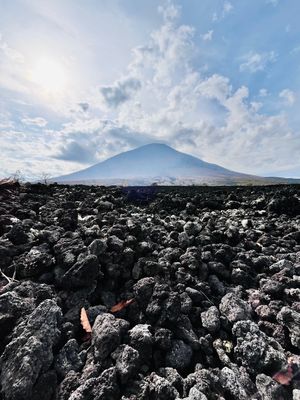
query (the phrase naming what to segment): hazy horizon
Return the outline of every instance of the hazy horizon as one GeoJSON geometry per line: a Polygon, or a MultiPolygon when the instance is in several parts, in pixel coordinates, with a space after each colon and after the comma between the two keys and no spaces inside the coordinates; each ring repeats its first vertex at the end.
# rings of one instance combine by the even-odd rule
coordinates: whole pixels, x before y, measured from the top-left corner
{"type": "Polygon", "coordinates": [[[250,2],[234,0],[172,1],[122,0],[53,0],[16,0],[12,2],[0,0],[0,149],[0,178],[11,175],[18,169],[26,179],[37,179],[42,172],[56,176],[80,170],[122,152],[150,143],[165,143],[177,150],[232,170],[255,175],[300,178],[300,121],[299,108],[300,28],[297,20],[300,10],[300,3],[296,0],[254,0],[250,2]]]}

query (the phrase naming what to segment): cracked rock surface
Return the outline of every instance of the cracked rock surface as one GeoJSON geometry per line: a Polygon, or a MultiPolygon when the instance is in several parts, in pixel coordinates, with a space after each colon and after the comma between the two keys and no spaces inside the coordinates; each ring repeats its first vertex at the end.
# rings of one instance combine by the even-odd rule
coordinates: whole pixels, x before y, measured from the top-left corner
{"type": "Polygon", "coordinates": [[[300,188],[296,186],[260,187],[158,187],[134,188],[27,184],[12,186],[9,190],[0,188],[0,369],[0,400],[215,400],[278,400],[299,399],[300,387],[300,188]],[[83,306],[86,311],[93,332],[86,333],[80,324],[80,311],[83,306]]]}

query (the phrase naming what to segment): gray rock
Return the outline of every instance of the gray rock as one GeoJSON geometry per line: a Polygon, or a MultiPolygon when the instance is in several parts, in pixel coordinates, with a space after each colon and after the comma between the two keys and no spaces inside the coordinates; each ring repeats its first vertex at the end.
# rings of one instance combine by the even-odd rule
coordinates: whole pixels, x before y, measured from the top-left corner
{"type": "Polygon", "coordinates": [[[300,400],[300,389],[294,389],[293,392],[293,400],[300,400]]]}
{"type": "Polygon", "coordinates": [[[19,245],[22,244],[27,243],[28,239],[28,235],[27,235],[25,230],[22,224],[20,223],[16,223],[18,224],[13,225],[11,229],[8,233],[7,236],[11,242],[15,245],[19,245]]]}
{"type": "Polygon", "coordinates": [[[112,203],[108,201],[103,201],[100,199],[99,199],[95,201],[95,204],[99,207],[97,208],[101,211],[108,211],[113,210],[114,206],[113,203],[112,203]]]}
{"type": "Polygon", "coordinates": [[[121,345],[112,353],[112,357],[116,362],[116,370],[120,378],[121,383],[124,384],[137,373],[140,363],[140,357],[138,351],[130,346],[126,345],[121,345]]]}
{"type": "Polygon", "coordinates": [[[203,393],[196,387],[192,387],[189,392],[188,397],[187,397],[182,400],[208,400],[207,396],[203,393]]]}
{"type": "Polygon", "coordinates": [[[76,262],[62,277],[61,281],[63,286],[67,288],[76,288],[88,286],[92,285],[99,275],[100,269],[98,260],[95,255],[88,255],[82,260],[76,262]]]}
{"type": "Polygon", "coordinates": [[[118,398],[119,394],[119,389],[117,381],[117,376],[116,369],[114,367],[104,370],[99,377],[95,378],[91,378],[84,381],[71,395],[68,400],[114,400],[118,398]]]}
{"type": "Polygon", "coordinates": [[[199,391],[209,397],[212,392],[216,391],[217,387],[219,386],[218,382],[220,378],[216,376],[213,371],[210,371],[206,369],[201,368],[201,366],[197,367],[196,365],[195,371],[187,376],[184,381],[184,385],[185,393],[189,393],[192,387],[196,387],[198,391],[199,391]]]}
{"type": "Polygon", "coordinates": [[[13,328],[15,321],[22,316],[24,316],[29,313],[32,312],[35,306],[33,298],[20,296],[16,291],[12,290],[2,294],[0,297],[0,338],[3,339],[13,328]]]}
{"type": "Polygon", "coordinates": [[[201,225],[190,221],[188,221],[184,226],[183,228],[185,233],[189,236],[193,236],[197,234],[201,231],[201,225]]]}
{"type": "Polygon", "coordinates": [[[95,239],[88,247],[89,252],[97,257],[101,255],[106,252],[107,246],[106,241],[103,239],[95,239]]]}
{"type": "Polygon", "coordinates": [[[210,333],[214,333],[218,331],[220,328],[220,316],[219,311],[216,306],[212,306],[206,311],[201,313],[201,319],[203,327],[207,329],[210,333]]]}
{"type": "Polygon", "coordinates": [[[191,312],[193,304],[192,300],[189,295],[185,292],[184,292],[180,294],[181,310],[182,313],[184,314],[188,314],[191,312]]]}
{"type": "Polygon", "coordinates": [[[134,295],[134,296],[137,302],[144,308],[146,307],[152,295],[155,282],[154,278],[152,277],[148,277],[140,279],[133,287],[134,295]]]}
{"type": "Polygon", "coordinates": [[[61,378],[65,377],[69,371],[78,371],[82,368],[83,364],[82,360],[79,355],[79,347],[75,339],[70,339],[63,347],[59,353],[56,359],[55,364],[55,368],[58,374],[61,378]]]}
{"type": "Polygon", "coordinates": [[[121,252],[123,248],[124,244],[124,242],[116,236],[114,235],[108,237],[107,244],[109,249],[117,252],[121,252]]]}
{"type": "Polygon", "coordinates": [[[283,259],[271,265],[270,266],[269,268],[272,273],[276,273],[281,271],[286,268],[287,268],[293,271],[294,269],[294,265],[291,261],[284,259],[283,259]]]}
{"type": "Polygon", "coordinates": [[[160,368],[158,372],[160,376],[164,377],[165,378],[170,382],[172,386],[176,388],[177,391],[181,394],[183,391],[184,380],[183,379],[176,369],[168,367],[164,368],[160,368]]]}
{"type": "Polygon", "coordinates": [[[38,379],[38,380],[33,389],[32,396],[30,400],[40,400],[41,398],[41,392],[43,397],[43,400],[51,400],[56,397],[55,396],[57,384],[57,378],[56,374],[54,370],[49,370],[41,375],[38,379]]]}
{"type": "Polygon", "coordinates": [[[239,364],[245,366],[249,372],[254,374],[270,370],[278,371],[282,368],[286,361],[284,350],[278,342],[265,334],[264,332],[260,331],[258,326],[254,322],[248,321],[238,321],[233,327],[232,332],[237,338],[237,343],[234,349],[235,357],[239,364]]]}
{"type": "Polygon", "coordinates": [[[92,345],[93,352],[95,360],[100,362],[106,359],[117,347],[121,342],[121,336],[124,331],[129,328],[129,323],[124,320],[115,318],[112,314],[104,313],[100,315],[98,315],[93,326],[92,345]]]}
{"type": "Polygon", "coordinates": [[[80,374],[73,371],[70,371],[63,380],[58,387],[56,393],[57,400],[69,400],[71,393],[75,391],[80,385],[80,374]]]}
{"type": "Polygon", "coordinates": [[[247,219],[243,219],[241,222],[241,225],[244,227],[242,228],[248,229],[246,228],[251,228],[252,226],[253,225],[251,220],[247,219]]]}
{"type": "Polygon", "coordinates": [[[190,287],[186,287],[185,291],[189,296],[194,304],[197,305],[203,301],[204,297],[202,293],[195,289],[190,287]]]}
{"type": "Polygon", "coordinates": [[[32,247],[30,251],[26,254],[22,256],[14,263],[17,273],[17,277],[23,278],[34,277],[38,276],[50,270],[54,263],[54,259],[50,253],[49,248],[47,244],[42,244],[44,245],[36,246],[32,247]]]}
{"type": "Polygon", "coordinates": [[[183,232],[179,233],[178,237],[178,241],[180,248],[185,249],[190,245],[190,241],[189,237],[186,232],[183,232]]]}
{"type": "Polygon", "coordinates": [[[237,374],[231,369],[227,367],[225,367],[221,370],[220,381],[220,382],[225,391],[229,393],[232,398],[238,400],[248,400],[249,398],[249,394],[243,386],[239,380],[237,374]]]}
{"type": "Polygon", "coordinates": [[[263,279],[260,281],[260,285],[261,291],[273,297],[277,298],[281,298],[282,296],[283,291],[285,287],[284,286],[282,283],[272,279],[263,279]]]}
{"type": "Polygon", "coordinates": [[[300,313],[297,312],[288,307],[283,307],[277,316],[277,321],[288,328],[292,345],[300,349],[300,313]]]}
{"type": "Polygon", "coordinates": [[[187,315],[182,315],[175,328],[174,329],[174,333],[176,338],[181,339],[192,347],[193,350],[197,350],[200,348],[200,344],[197,336],[193,329],[193,327],[190,320],[187,315]]]}
{"type": "Polygon", "coordinates": [[[190,364],[192,358],[193,352],[192,348],[181,340],[173,340],[171,349],[167,352],[165,362],[166,360],[166,366],[175,368],[181,370],[187,368],[190,364]]]}
{"type": "Polygon", "coordinates": [[[247,320],[251,319],[251,308],[249,304],[235,295],[234,293],[227,293],[221,300],[219,308],[221,313],[226,316],[227,319],[232,323],[242,320],[247,320]]]}
{"type": "Polygon", "coordinates": [[[178,392],[171,384],[168,380],[158,375],[154,372],[152,372],[148,378],[149,382],[149,386],[151,399],[156,400],[173,400],[180,397],[178,392]]]}
{"type": "Polygon", "coordinates": [[[45,300],[21,323],[14,330],[11,342],[7,345],[1,358],[1,380],[2,392],[7,400],[26,400],[31,398],[34,384],[36,383],[40,373],[47,370],[51,365],[53,361],[53,346],[57,341],[60,334],[59,327],[61,326],[62,314],[60,309],[53,300],[45,300]]]}
{"type": "Polygon", "coordinates": [[[166,350],[170,348],[171,346],[172,333],[169,329],[163,328],[159,328],[155,330],[154,340],[155,338],[155,345],[161,349],[166,350]]]}
{"type": "Polygon", "coordinates": [[[285,388],[270,377],[264,374],[259,374],[256,378],[256,384],[258,391],[258,392],[261,396],[263,400],[286,400],[290,399],[290,396],[288,392],[285,388]]]}
{"type": "Polygon", "coordinates": [[[153,337],[149,329],[151,325],[145,324],[137,324],[129,331],[130,345],[138,351],[142,360],[145,361],[150,357],[152,353],[153,337]]]}
{"type": "Polygon", "coordinates": [[[72,237],[68,238],[62,238],[57,242],[53,248],[57,263],[60,267],[64,270],[68,269],[72,267],[76,261],[79,254],[81,254],[87,250],[82,239],[78,235],[72,234],[72,237]]]}

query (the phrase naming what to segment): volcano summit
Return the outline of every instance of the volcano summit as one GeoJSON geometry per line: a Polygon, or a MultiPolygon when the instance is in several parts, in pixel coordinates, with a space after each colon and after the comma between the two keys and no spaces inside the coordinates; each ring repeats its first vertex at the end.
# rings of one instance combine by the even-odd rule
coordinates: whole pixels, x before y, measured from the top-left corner
{"type": "Polygon", "coordinates": [[[229,170],[218,165],[206,162],[196,157],[180,152],[165,144],[157,143],[153,143],[128,151],[119,154],[85,169],[66,175],[51,179],[59,183],[77,184],[81,183],[86,184],[101,184],[142,185],[149,185],[154,183],[161,185],[189,185],[193,184],[224,185],[253,184],[290,183],[294,180],[279,178],[265,178],[229,170]]]}

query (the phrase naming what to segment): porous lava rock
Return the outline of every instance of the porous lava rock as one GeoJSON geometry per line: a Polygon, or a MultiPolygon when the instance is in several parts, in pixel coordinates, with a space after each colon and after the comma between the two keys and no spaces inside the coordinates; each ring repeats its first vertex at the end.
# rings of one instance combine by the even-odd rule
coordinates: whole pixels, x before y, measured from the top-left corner
{"type": "Polygon", "coordinates": [[[239,187],[123,187],[49,185],[26,183],[5,189],[0,186],[0,400],[244,400],[294,400],[299,397],[300,297],[300,190],[299,186],[239,187]]]}

